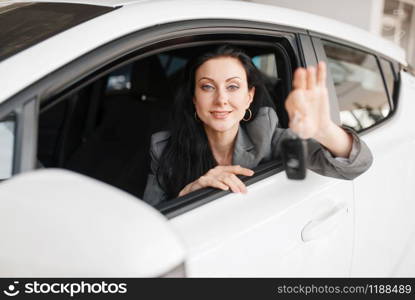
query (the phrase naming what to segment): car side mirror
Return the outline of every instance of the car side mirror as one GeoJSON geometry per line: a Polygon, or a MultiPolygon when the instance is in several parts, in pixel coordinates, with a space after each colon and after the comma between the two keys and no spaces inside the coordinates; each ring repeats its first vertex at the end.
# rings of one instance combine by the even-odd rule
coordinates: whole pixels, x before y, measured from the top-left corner
{"type": "Polygon", "coordinates": [[[281,146],[282,158],[284,167],[286,174],[289,179],[297,180],[301,180],[305,179],[306,175],[307,167],[306,165],[307,161],[307,141],[298,137],[290,137],[285,139],[281,142],[281,146]]]}
{"type": "Polygon", "coordinates": [[[0,184],[0,234],[1,238],[0,257],[0,277],[137,277],[166,276],[170,271],[179,269],[183,265],[185,253],[184,248],[165,217],[152,207],[140,200],[120,190],[98,181],[76,173],[60,169],[45,169],[18,175],[0,184]]]}

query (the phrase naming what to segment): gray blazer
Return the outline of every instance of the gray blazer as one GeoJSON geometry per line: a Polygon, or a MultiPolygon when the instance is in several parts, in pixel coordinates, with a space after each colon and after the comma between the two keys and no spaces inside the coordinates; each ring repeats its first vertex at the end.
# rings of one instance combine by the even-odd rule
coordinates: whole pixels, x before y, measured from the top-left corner
{"type": "MultiPolygon", "coordinates": [[[[289,129],[285,129],[278,127],[278,118],[275,111],[271,108],[267,107],[262,107],[255,118],[244,127],[240,126],[237,134],[233,156],[232,164],[241,166],[252,169],[261,164],[279,158],[281,142],[284,138],[296,135],[289,129]]],[[[336,158],[326,149],[313,139],[308,139],[308,168],[322,175],[343,179],[347,179],[351,180],[364,172],[369,168],[373,160],[371,152],[367,146],[358,136],[353,130],[343,128],[352,134],[353,138],[353,146],[349,158],[336,158]]],[[[147,184],[144,193],[143,200],[152,205],[155,205],[163,201],[167,200],[166,194],[159,185],[156,178],[156,172],[158,168],[160,158],[170,136],[169,131],[162,131],[152,135],[150,154],[151,156],[151,172],[148,176],[147,184]]]]}

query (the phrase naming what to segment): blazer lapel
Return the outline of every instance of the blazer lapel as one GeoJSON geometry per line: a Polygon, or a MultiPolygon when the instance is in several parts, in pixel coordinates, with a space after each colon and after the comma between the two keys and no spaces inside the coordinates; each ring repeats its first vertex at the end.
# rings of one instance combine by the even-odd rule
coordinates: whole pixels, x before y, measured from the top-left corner
{"type": "Polygon", "coordinates": [[[240,126],[238,130],[237,136],[236,138],[232,161],[233,165],[240,165],[247,168],[253,168],[257,165],[255,153],[255,149],[254,145],[244,129],[240,126]]]}

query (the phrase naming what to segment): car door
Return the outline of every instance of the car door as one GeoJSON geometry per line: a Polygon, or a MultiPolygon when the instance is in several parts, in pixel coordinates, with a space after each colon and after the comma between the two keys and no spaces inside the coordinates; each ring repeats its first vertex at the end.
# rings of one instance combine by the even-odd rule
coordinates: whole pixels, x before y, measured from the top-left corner
{"type": "MultiPolygon", "coordinates": [[[[285,276],[349,276],[352,259],[354,206],[353,197],[353,182],[325,177],[309,171],[305,180],[301,181],[288,180],[280,165],[272,165],[264,170],[257,170],[257,176],[264,179],[250,185],[246,195],[230,194],[171,218],[170,222],[182,238],[188,249],[186,264],[188,276],[257,276],[262,277],[285,276]]],[[[316,58],[308,36],[300,35],[301,45],[307,65],[315,65],[316,58]]],[[[336,113],[334,106],[332,114],[336,113]]]]}
{"type": "Polygon", "coordinates": [[[353,276],[392,276],[402,277],[415,275],[415,220],[413,216],[415,209],[415,160],[413,154],[415,150],[415,133],[413,123],[415,88],[415,78],[408,73],[402,71],[400,75],[399,90],[399,97],[395,113],[391,117],[384,125],[374,129],[365,135],[365,139],[372,150],[375,158],[373,166],[365,177],[359,178],[355,181],[356,212],[356,236],[355,255],[353,265],[353,276]]]}
{"type": "Polygon", "coordinates": [[[324,177],[310,172],[304,182],[287,180],[285,173],[281,172],[248,187],[248,195],[231,194],[171,219],[171,224],[183,239],[188,251],[186,266],[188,276],[231,276],[285,277],[320,276],[348,276],[352,255],[353,225],[353,203],[352,182],[324,177]]]}
{"type": "Polygon", "coordinates": [[[355,239],[352,276],[414,276],[415,264],[415,220],[411,214],[415,209],[414,193],[415,169],[414,149],[415,141],[415,132],[412,124],[414,107],[415,78],[408,73],[402,71],[398,74],[395,62],[366,50],[339,43],[334,43],[328,39],[323,40],[315,39],[317,52],[322,60],[328,60],[332,76],[335,77],[337,94],[343,123],[354,128],[362,133],[362,139],[367,143],[373,154],[374,160],[372,167],[363,175],[354,180],[355,210],[355,239]]]}

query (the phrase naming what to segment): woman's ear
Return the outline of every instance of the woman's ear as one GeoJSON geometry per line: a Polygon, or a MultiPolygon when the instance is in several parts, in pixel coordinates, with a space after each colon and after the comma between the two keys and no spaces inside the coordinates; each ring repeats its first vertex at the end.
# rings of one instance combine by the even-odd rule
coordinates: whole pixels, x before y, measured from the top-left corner
{"type": "Polygon", "coordinates": [[[248,92],[249,99],[248,108],[249,106],[252,102],[254,98],[255,92],[255,87],[252,87],[248,92]]]}

